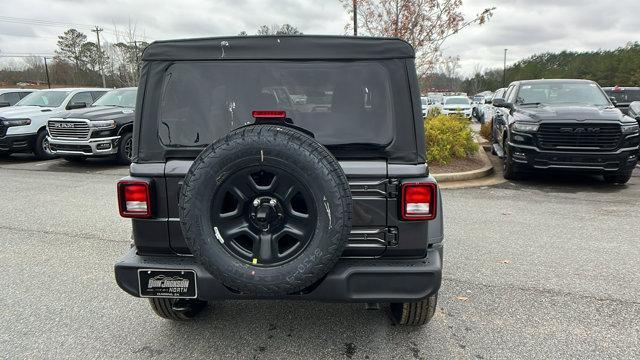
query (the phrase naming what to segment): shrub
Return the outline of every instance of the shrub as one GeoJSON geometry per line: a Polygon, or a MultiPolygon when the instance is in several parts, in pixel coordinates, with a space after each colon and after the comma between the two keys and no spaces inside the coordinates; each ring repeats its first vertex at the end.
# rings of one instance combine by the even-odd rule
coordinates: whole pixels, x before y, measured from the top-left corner
{"type": "Polygon", "coordinates": [[[473,137],[474,135],[470,125],[470,121],[459,115],[445,115],[439,114],[433,117],[428,117],[425,121],[425,134],[427,146],[427,161],[432,163],[447,164],[453,159],[458,158],[462,158],[474,153],[478,150],[478,146],[473,137]]]}
{"type": "Polygon", "coordinates": [[[480,132],[480,134],[482,137],[490,142],[492,141],[492,134],[493,136],[492,129],[492,120],[485,122],[481,125],[480,132]]]}
{"type": "Polygon", "coordinates": [[[441,114],[441,111],[439,107],[435,106],[432,106],[428,111],[426,117],[426,119],[430,119],[435,117],[441,114]]]}

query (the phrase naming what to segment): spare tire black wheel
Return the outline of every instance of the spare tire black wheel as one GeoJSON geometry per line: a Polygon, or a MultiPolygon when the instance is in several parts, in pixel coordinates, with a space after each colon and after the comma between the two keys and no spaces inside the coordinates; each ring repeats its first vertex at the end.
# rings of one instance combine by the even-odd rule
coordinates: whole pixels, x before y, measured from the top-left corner
{"type": "Polygon", "coordinates": [[[275,125],[255,125],[237,129],[207,147],[196,159],[185,177],[180,196],[180,211],[181,227],[187,244],[195,257],[210,274],[228,287],[244,293],[260,296],[286,295],[303,290],[318,281],[331,270],[343,252],[351,229],[352,203],[348,181],[339,163],[326,148],[310,137],[294,129],[275,125]]]}

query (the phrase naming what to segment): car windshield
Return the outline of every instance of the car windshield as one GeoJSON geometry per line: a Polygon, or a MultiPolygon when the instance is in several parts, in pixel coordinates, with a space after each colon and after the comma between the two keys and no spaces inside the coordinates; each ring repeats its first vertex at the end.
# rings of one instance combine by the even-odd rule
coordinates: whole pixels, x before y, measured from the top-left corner
{"type": "Polygon", "coordinates": [[[635,101],[640,101],[640,90],[632,89],[634,90],[626,89],[622,90],[614,89],[605,90],[608,96],[613,97],[617,102],[628,103],[635,101]]]}
{"type": "Polygon", "coordinates": [[[445,105],[469,105],[469,99],[461,97],[453,97],[451,98],[446,98],[445,101],[445,105]]]}
{"type": "Polygon", "coordinates": [[[474,102],[480,102],[484,101],[484,97],[480,96],[475,96],[473,99],[474,102]]]}
{"type": "Polygon", "coordinates": [[[98,99],[92,106],[113,106],[129,108],[134,108],[135,106],[137,91],[137,89],[116,89],[108,92],[98,99]]]}
{"type": "Polygon", "coordinates": [[[29,106],[52,107],[56,107],[60,106],[68,95],[69,95],[70,91],[50,91],[45,90],[32,93],[28,95],[16,104],[16,106],[29,106]]]}
{"type": "Polygon", "coordinates": [[[571,104],[597,106],[609,106],[610,102],[597,84],[593,83],[564,83],[561,82],[557,83],[523,84],[519,88],[516,100],[516,104],[537,104],[552,105],[571,104]]]}
{"type": "Polygon", "coordinates": [[[288,119],[295,125],[310,131],[318,141],[325,145],[368,144],[386,146],[394,139],[392,130],[394,110],[389,69],[377,62],[318,62],[308,63],[286,62],[186,62],[173,64],[167,71],[160,109],[159,139],[166,146],[200,146],[213,142],[222,134],[255,121],[251,115],[254,110],[284,110],[288,119]]]}

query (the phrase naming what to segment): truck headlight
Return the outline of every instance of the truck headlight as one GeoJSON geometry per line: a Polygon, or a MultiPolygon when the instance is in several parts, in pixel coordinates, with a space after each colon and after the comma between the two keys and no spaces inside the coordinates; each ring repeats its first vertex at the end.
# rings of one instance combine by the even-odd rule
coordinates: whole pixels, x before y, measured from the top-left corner
{"type": "Polygon", "coordinates": [[[638,133],[640,129],[638,124],[633,124],[629,125],[622,125],[621,129],[623,134],[631,134],[638,133]]]}
{"type": "Polygon", "coordinates": [[[512,130],[515,131],[529,133],[537,132],[539,127],[539,124],[522,123],[516,122],[512,124],[512,130]]]}
{"type": "Polygon", "coordinates": [[[112,129],[116,127],[116,124],[114,120],[104,120],[102,121],[90,121],[90,127],[94,128],[105,129],[112,129]]]}
{"type": "Polygon", "coordinates": [[[20,126],[24,126],[32,124],[30,119],[6,119],[1,121],[5,127],[20,126]]]}

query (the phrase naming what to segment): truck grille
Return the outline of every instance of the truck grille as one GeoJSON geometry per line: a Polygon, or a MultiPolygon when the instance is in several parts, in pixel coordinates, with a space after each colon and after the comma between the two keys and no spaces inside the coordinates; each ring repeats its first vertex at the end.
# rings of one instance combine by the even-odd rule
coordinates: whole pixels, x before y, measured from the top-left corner
{"type": "Polygon", "coordinates": [[[63,121],[53,120],[48,122],[48,127],[49,135],[53,138],[78,139],[89,139],[90,130],[89,126],[86,122],[76,121],[63,121]]]}
{"type": "Polygon", "coordinates": [[[6,136],[7,129],[2,122],[2,119],[0,119],[0,138],[6,136]]]}
{"type": "Polygon", "coordinates": [[[576,148],[610,150],[616,149],[621,139],[621,129],[619,124],[586,124],[568,123],[552,124],[544,123],[540,125],[537,136],[539,147],[543,149],[551,149],[576,148]]]}

